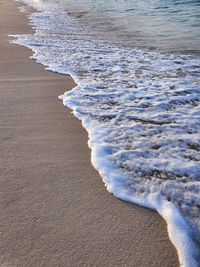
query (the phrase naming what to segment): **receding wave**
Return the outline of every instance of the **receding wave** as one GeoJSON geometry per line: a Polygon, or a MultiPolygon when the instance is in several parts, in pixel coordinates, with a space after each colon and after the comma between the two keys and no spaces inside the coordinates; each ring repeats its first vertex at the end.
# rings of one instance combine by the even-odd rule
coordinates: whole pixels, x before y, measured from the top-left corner
{"type": "Polygon", "coordinates": [[[49,70],[73,76],[79,86],[59,97],[65,105],[71,108],[73,112],[82,122],[89,134],[89,145],[92,150],[92,163],[100,173],[109,191],[118,197],[158,210],[162,217],[167,221],[170,237],[178,250],[180,261],[185,266],[198,266],[199,253],[197,248],[200,241],[200,121],[200,58],[190,55],[162,54],[146,50],[126,48],[114,45],[108,41],[102,41],[87,37],[90,33],[64,10],[52,4],[48,8],[42,4],[38,7],[42,12],[31,15],[31,20],[36,30],[35,35],[17,35],[13,42],[31,48],[35,53],[33,57],[39,62],[45,65],[49,70]],[[174,234],[175,229],[179,234],[175,239],[174,234]]]}

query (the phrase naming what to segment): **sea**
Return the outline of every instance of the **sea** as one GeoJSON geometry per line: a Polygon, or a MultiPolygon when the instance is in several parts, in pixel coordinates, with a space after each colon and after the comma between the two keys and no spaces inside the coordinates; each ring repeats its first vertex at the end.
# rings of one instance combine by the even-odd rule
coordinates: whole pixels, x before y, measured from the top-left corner
{"type": "MultiPolygon", "coordinates": [[[[35,34],[14,35],[12,42],[32,49],[33,54],[32,58],[44,65],[48,70],[66,75],[71,75],[78,85],[70,91],[64,92],[59,98],[73,113],[82,123],[83,127],[87,130],[89,139],[88,144],[91,150],[91,160],[94,167],[99,172],[108,191],[118,198],[157,210],[167,223],[169,238],[177,249],[180,265],[190,267],[200,266],[200,0],[36,0],[20,0],[24,3],[34,7],[36,11],[29,16],[30,23],[35,30],[35,34]]],[[[20,11],[24,12],[26,8],[22,7],[20,11]]]]}

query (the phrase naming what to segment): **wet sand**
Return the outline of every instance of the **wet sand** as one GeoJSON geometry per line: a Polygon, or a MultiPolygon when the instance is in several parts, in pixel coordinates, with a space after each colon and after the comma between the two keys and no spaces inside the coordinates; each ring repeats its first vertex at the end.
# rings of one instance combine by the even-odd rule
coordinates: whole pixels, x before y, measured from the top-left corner
{"type": "Polygon", "coordinates": [[[26,16],[18,11],[17,7],[22,5],[11,0],[0,0],[0,103],[0,149],[1,153],[0,174],[0,266],[6,267],[15,266],[53,266],[145,266],[168,267],[179,266],[176,252],[168,238],[166,224],[160,216],[154,211],[121,201],[117,199],[107,192],[99,175],[93,168],[90,162],[90,151],[87,145],[87,134],[80,123],[62,103],[56,97],[75,85],[72,78],[45,71],[44,67],[29,59],[32,54],[31,50],[8,43],[7,38],[4,34],[33,33],[26,16]]]}

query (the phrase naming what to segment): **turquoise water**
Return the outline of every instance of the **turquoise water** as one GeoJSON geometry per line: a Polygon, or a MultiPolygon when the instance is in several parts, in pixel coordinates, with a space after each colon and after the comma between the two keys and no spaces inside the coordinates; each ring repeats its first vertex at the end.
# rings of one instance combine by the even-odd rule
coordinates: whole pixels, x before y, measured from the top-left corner
{"type": "Polygon", "coordinates": [[[98,0],[61,0],[59,2],[69,7],[70,11],[74,12],[83,23],[89,24],[94,28],[99,30],[106,38],[114,40],[133,47],[155,48],[167,52],[200,53],[200,0],[169,0],[165,1],[155,0],[98,0]]]}

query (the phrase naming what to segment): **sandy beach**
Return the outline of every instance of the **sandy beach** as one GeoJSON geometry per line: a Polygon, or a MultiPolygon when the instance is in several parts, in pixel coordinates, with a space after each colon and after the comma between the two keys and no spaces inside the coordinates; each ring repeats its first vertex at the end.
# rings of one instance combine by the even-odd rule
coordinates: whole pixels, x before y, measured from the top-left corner
{"type": "Polygon", "coordinates": [[[32,29],[28,24],[27,14],[19,12],[18,7],[22,5],[11,0],[0,0],[0,97],[1,101],[0,110],[1,123],[0,134],[0,146],[1,155],[0,168],[1,172],[0,179],[0,266],[4,267],[13,266],[53,266],[162,266],[171,267],[179,265],[176,251],[168,237],[166,224],[162,218],[154,211],[121,201],[107,192],[99,174],[93,168],[90,161],[90,151],[87,145],[88,137],[80,122],[63,105],[56,97],[75,86],[74,81],[69,77],[45,71],[44,67],[29,58],[33,54],[29,49],[8,43],[7,34],[33,33],[32,29]]]}

